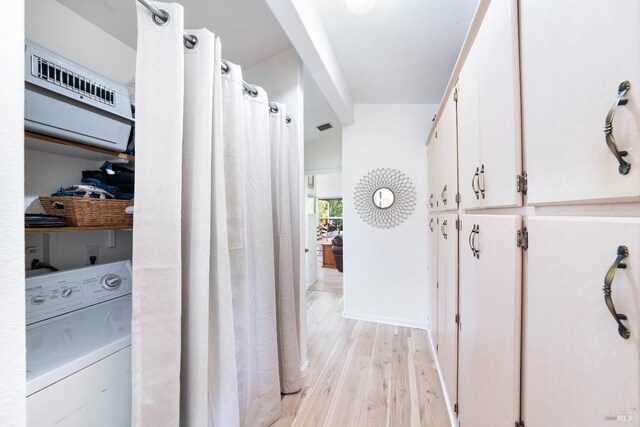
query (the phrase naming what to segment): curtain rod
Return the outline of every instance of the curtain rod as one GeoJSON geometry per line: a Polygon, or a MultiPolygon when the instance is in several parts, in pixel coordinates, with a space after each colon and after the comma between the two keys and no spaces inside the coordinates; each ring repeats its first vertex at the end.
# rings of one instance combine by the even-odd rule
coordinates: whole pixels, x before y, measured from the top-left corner
{"type": "MultiPolygon", "coordinates": [[[[164,10],[160,9],[148,0],[136,0],[150,11],[152,15],[152,19],[157,25],[162,26],[168,23],[170,18],[170,14],[164,10]]],[[[198,42],[198,38],[196,36],[188,34],[184,31],[183,36],[183,42],[185,47],[189,49],[195,48],[198,42]]],[[[242,82],[244,90],[251,96],[255,97],[259,94],[255,86],[244,81],[242,82]]],[[[230,69],[226,61],[223,61],[221,66],[223,74],[227,74],[230,69]]],[[[270,111],[275,114],[280,110],[275,103],[269,103],[270,111]]],[[[286,120],[287,124],[291,123],[292,119],[287,113],[286,120]]]]}

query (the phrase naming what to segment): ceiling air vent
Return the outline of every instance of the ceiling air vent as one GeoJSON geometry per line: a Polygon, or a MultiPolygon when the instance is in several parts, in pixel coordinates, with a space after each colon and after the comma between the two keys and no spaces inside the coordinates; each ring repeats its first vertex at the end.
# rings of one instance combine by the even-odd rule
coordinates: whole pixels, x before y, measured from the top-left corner
{"type": "Polygon", "coordinates": [[[317,129],[322,132],[327,130],[333,128],[332,124],[328,122],[329,123],[327,123],[317,126],[317,129]]]}

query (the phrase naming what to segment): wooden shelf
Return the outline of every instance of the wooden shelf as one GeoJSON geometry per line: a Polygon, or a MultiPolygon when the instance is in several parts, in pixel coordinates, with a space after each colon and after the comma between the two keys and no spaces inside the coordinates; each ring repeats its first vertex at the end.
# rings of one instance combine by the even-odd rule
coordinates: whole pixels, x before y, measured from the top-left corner
{"type": "Polygon", "coordinates": [[[135,157],[130,155],[97,147],[82,144],[49,136],[39,134],[27,131],[25,131],[25,148],[32,149],[38,151],[42,151],[74,157],[84,158],[92,160],[106,160],[126,163],[135,161],[135,157]]]}
{"type": "Polygon", "coordinates": [[[122,230],[131,230],[133,226],[90,226],[88,227],[45,227],[25,228],[25,233],[42,233],[65,232],[88,231],[99,231],[122,230]]]}

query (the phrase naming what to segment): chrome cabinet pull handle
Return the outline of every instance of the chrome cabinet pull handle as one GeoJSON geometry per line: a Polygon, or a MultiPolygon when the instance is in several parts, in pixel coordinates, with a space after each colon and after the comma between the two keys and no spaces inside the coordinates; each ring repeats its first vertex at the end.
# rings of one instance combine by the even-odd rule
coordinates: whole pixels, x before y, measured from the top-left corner
{"type": "Polygon", "coordinates": [[[429,204],[432,209],[434,206],[433,201],[434,195],[432,192],[429,198],[429,204]]]}
{"type": "Polygon", "coordinates": [[[433,225],[433,218],[434,217],[430,218],[429,223],[429,227],[431,232],[435,231],[434,230],[433,225]]]}
{"type": "Polygon", "coordinates": [[[472,178],[472,188],[476,196],[476,199],[479,199],[479,190],[476,189],[476,180],[477,178],[479,183],[479,168],[477,167],[474,175],[472,178]]]}
{"type": "Polygon", "coordinates": [[[478,180],[478,187],[482,197],[482,199],[485,199],[485,184],[484,177],[485,171],[484,164],[482,164],[481,167],[478,180]]]}
{"type": "Polygon", "coordinates": [[[443,202],[444,205],[448,204],[447,203],[447,199],[446,195],[447,189],[447,185],[445,185],[441,193],[441,198],[443,202]]]}
{"type": "Polygon", "coordinates": [[[469,238],[468,239],[470,248],[474,257],[476,256],[475,248],[474,248],[472,240],[475,232],[475,224],[474,226],[470,232],[469,234],[469,238]]]}
{"type": "Polygon", "coordinates": [[[625,258],[629,256],[628,248],[625,246],[619,246],[617,250],[617,256],[614,262],[607,272],[604,281],[603,289],[605,302],[607,307],[614,318],[618,325],[618,334],[624,339],[628,339],[630,336],[630,332],[627,327],[622,324],[620,320],[627,320],[627,316],[621,313],[617,313],[611,296],[612,292],[611,288],[615,275],[617,269],[626,269],[627,265],[622,262],[625,258]]]}
{"type": "Polygon", "coordinates": [[[477,223],[473,228],[473,236],[472,240],[474,252],[474,256],[478,259],[480,258],[480,251],[476,246],[476,236],[479,236],[479,226],[477,223]]]}
{"type": "Polygon", "coordinates": [[[607,114],[604,131],[607,145],[610,150],[619,163],[618,170],[620,174],[625,175],[629,173],[631,166],[632,165],[622,158],[628,155],[628,151],[619,151],[613,133],[613,120],[618,106],[622,106],[628,103],[628,99],[623,99],[631,87],[629,81],[624,81],[619,85],[617,97],[613,105],[607,114]]]}

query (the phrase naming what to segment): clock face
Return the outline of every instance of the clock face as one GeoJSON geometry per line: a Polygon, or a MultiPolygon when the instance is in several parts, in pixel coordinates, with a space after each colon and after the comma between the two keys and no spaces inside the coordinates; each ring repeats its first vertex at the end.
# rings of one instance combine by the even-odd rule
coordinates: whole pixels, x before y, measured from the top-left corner
{"type": "Polygon", "coordinates": [[[382,209],[386,209],[393,205],[395,198],[394,194],[389,188],[383,187],[375,191],[373,198],[374,203],[377,207],[382,209]]]}

